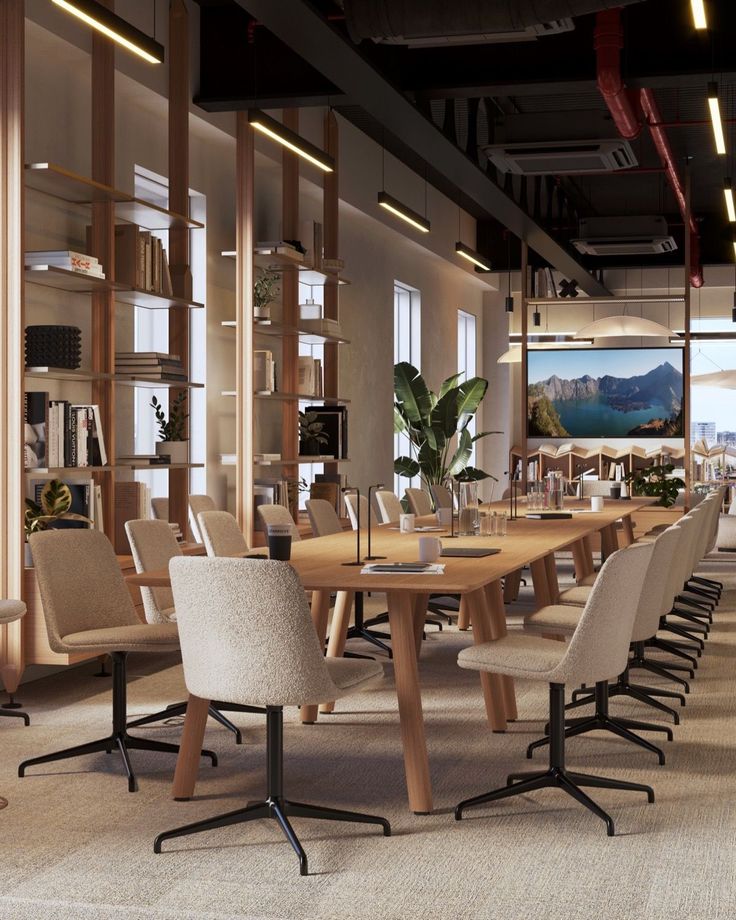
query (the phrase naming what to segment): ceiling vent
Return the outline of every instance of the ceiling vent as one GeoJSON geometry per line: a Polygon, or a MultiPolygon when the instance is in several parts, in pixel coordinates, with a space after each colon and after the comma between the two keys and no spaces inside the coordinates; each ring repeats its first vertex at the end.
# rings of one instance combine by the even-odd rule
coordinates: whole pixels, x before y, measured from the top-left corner
{"type": "Polygon", "coordinates": [[[527,42],[536,40],[540,37],[559,34],[574,30],[573,19],[564,18],[536,24],[522,28],[505,31],[490,31],[479,33],[439,36],[430,35],[426,36],[394,36],[375,38],[376,43],[400,45],[416,48],[443,47],[462,45],[527,42]]]}
{"type": "Polygon", "coordinates": [[[592,140],[568,140],[498,144],[487,145],[481,148],[493,165],[502,172],[523,175],[577,175],[590,173],[611,172],[627,169],[637,165],[637,160],[629,143],[622,139],[592,140]]]}
{"type": "Polygon", "coordinates": [[[581,253],[594,256],[630,256],[663,254],[675,251],[677,247],[675,240],[669,233],[667,222],[663,217],[651,216],[649,217],[609,217],[582,219],[579,223],[579,239],[571,240],[572,245],[581,253]]]}

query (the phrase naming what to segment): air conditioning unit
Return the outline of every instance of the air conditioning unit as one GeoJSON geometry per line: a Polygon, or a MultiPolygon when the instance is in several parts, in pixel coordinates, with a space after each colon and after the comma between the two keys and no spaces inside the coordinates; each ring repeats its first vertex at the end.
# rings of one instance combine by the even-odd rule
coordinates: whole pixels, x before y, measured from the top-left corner
{"type": "Polygon", "coordinates": [[[574,30],[573,20],[569,18],[563,18],[536,24],[519,29],[500,32],[490,32],[443,36],[395,36],[376,38],[372,39],[377,43],[409,46],[415,48],[444,47],[458,45],[466,45],[521,42],[534,41],[543,36],[554,35],[574,30]]]}
{"type": "Polygon", "coordinates": [[[667,222],[663,217],[649,216],[647,217],[608,217],[583,219],[579,221],[579,238],[571,240],[572,245],[581,253],[596,256],[626,256],[659,254],[673,252],[678,248],[674,239],[669,233],[667,222]]]}
{"type": "Polygon", "coordinates": [[[498,144],[487,145],[481,148],[493,165],[503,172],[524,175],[575,175],[623,170],[637,165],[637,160],[629,143],[623,139],[589,140],[568,140],[498,144]]]}

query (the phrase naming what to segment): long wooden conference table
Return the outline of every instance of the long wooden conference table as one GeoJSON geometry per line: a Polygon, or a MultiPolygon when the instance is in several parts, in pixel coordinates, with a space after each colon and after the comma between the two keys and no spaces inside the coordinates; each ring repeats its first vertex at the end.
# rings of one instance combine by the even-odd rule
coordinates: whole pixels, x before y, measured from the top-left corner
{"type": "MultiPolygon", "coordinates": [[[[351,605],[356,592],[386,593],[409,806],[416,813],[430,813],[433,807],[418,661],[429,593],[441,595],[457,594],[461,596],[461,613],[469,618],[475,644],[502,638],[506,633],[502,579],[530,566],[536,601],[539,607],[557,602],[559,594],[554,552],[571,549],[578,579],[594,571],[590,538],[599,532],[605,556],[619,548],[617,521],[622,520],[623,545],[633,542],[632,513],[651,503],[651,498],[625,501],[606,500],[603,511],[594,513],[582,503],[572,503],[567,507],[574,512],[570,519],[533,520],[523,517],[509,522],[507,536],[449,538],[449,533],[436,533],[448,547],[499,547],[500,553],[480,558],[444,557],[444,575],[361,574],[361,567],[344,565],[356,559],[356,536],[352,531],[292,543],[291,562],[307,591],[312,593],[311,612],[320,643],[325,642],[331,593],[337,592],[342,613],[351,605]]],[[[173,798],[191,799],[196,784],[209,702],[190,695],[173,785],[173,798]]],[[[480,678],[488,723],[493,731],[503,731],[517,716],[514,684],[510,677],[481,673],[480,678]]],[[[393,561],[416,561],[418,533],[403,534],[385,525],[373,528],[372,552],[393,561]]],[[[128,576],[127,582],[141,586],[161,587],[170,585],[168,569],[128,576]]],[[[318,719],[318,706],[306,706],[301,709],[302,722],[311,723],[318,719]]],[[[365,533],[361,541],[362,556],[368,551],[365,533]]],[[[503,511],[508,507],[499,503],[490,508],[503,511]]]]}

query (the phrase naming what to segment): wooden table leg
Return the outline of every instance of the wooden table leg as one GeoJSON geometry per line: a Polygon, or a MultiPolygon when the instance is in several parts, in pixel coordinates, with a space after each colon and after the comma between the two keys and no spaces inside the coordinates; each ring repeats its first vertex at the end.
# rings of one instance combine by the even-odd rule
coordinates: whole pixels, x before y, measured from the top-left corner
{"type": "Polygon", "coordinates": [[[414,632],[417,658],[420,657],[424,630],[426,623],[427,608],[429,600],[429,594],[419,594],[414,597],[414,632]]]}
{"type": "Polygon", "coordinates": [[[201,754],[210,701],[189,694],[188,702],[180,744],[180,748],[177,758],[172,793],[174,800],[187,800],[193,796],[198,774],[201,754]]]}
{"type": "Polygon", "coordinates": [[[601,534],[601,546],[603,558],[607,558],[619,549],[615,522],[602,528],[600,532],[601,534]]]}
{"type": "MultiPolygon", "coordinates": [[[[353,591],[341,591],[337,593],[333,614],[329,640],[327,650],[327,657],[342,657],[345,647],[347,633],[355,595],[353,591]]],[[[319,713],[330,713],[334,711],[335,701],[320,704],[318,708],[319,713]]]]}
{"type": "Polygon", "coordinates": [[[624,538],[624,545],[627,546],[635,542],[634,530],[631,515],[625,515],[622,519],[624,538]]]}
{"type": "MultiPolygon", "coordinates": [[[[311,614],[321,649],[324,647],[327,629],[330,601],[330,591],[321,590],[312,592],[311,614]]],[[[300,716],[302,723],[309,724],[316,722],[318,717],[318,705],[309,705],[300,707],[300,716]]]]}
{"type": "Polygon", "coordinates": [[[593,545],[592,540],[590,535],[588,535],[583,538],[583,543],[585,550],[585,554],[589,561],[590,570],[591,572],[595,571],[595,567],[593,553],[593,545]]]}
{"type": "Polygon", "coordinates": [[[571,546],[576,579],[578,583],[587,576],[593,573],[594,569],[592,557],[592,553],[590,553],[590,542],[586,543],[585,538],[574,542],[571,546]]]}
{"type": "Polygon", "coordinates": [[[394,670],[404,755],[405,770],[410,809],[416,813],[428,813],[433,810],[432,795],[418,672],[414,626],[414,599],[409,593],[396,591],[387,593],[389,618],[392,642],[394,670]]]}
{"type": "Polygon", "coordinates": [[[519,569],[514,572],[508,574],[504,580],[503,598],[505,603],[511,603],[518,598],[522,575],[522,570],[519,569]]]}
{"type": "MultiPolygon", "coordinates": [[[[486,600],[489,611],[491,631],[491,636],[493,640],[501,638],[507,634],[505,605],[500,582],[496,581],[486,586],[486,600]]],[[[515,690],[513,678],[507,675],[501,675],[503,689],[505,713],[507,721],[515,721],[518,717],[515,690]]]]}
{"type": "MultiPolygon", "coordinates": [[[[488,721],[493,731],[505,731],[507,727],[504,683],[501,675],[484,672],[480,672],[480,679],[484,697],[488,721]]],[[[486,597],[485,589],[482,588],[463,596],[466,598],[473,629],[473,639],[475,644],[490,642],[494,638],[491,623],[490,612],[486,597]]]]}
{"type": "Polygon", "coordinates": [[[549,593],[551,599],[551,603],[556,604],[559,602],[559,596],[560,592],[557,574],[556,562],[554,553],[550,553],[544,558],[547,577],[547,581],[549,593]]]}
{"type": "Polygon", "coordinates": [[[461,595],[458,618],[458,629],[462,631],[468,630],[470,626],[470,618],[467,606],[465,602],[465,595],[461,595]]]}
{"type": "Polygon", "coordinates": [[[537,609],[548,606],[552,603],[550,590],[548,580],[548,574],[547,565],[544,557],[530,563],[531,572],[537,609]]]}

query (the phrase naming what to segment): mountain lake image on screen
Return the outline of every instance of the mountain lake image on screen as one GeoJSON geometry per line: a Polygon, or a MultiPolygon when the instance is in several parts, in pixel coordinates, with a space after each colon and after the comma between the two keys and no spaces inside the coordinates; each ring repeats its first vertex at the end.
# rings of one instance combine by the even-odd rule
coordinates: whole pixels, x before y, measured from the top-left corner
{"type": "Polygon", "coordinates": [[[529,350],[527,381],[528,436],[533,437],[682,437],[683,363],[682,350],[677,348],[632,348],[598,349],[529,350]]]}

